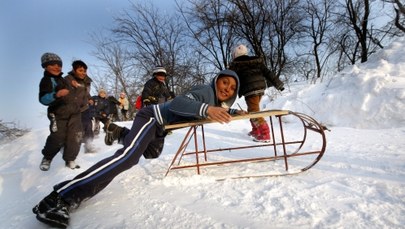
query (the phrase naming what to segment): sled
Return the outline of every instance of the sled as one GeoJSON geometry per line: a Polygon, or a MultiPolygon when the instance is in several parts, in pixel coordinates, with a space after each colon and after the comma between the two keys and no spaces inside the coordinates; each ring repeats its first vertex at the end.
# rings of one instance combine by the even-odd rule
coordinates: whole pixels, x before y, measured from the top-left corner
{"type": "MultiPolygon", "coordinates": [[[[326,148],[326,139],[324,131],[325,127],[309,116],[304,114],[287,110],[270,110],[240,115],[236,115],[232,117],[232,121],[227,125],[232,125],[238,121],[247,121],[248,119],[261,117],[265,118],[268,122],[271,133],[271,141],[266,143],[255,142],[245,133],[235,133],[228,130],[229,134],[238,134],[243,136],[243,138],[230,136],[231,145],[220,147],[207,148],[211,145],[206,137],[204,126],[215,122],[209,119],[166,125],[165,130],[173,130],[183,128],[189,128],[184,137],[166,172],[165,176],[168,176],[169,172],[174,171],[190,174],[201,174],[214,176],[217,180],[260,177],[293,175],[306,171],[311,168],[321,160],[326,148]],[[234,174],[228,174],[230,170],[234,174]]],[[[228,135],[224,129],[224,138],[228,135]]],[[[226,144],[230,141],[224,141],[226,144]]]]}

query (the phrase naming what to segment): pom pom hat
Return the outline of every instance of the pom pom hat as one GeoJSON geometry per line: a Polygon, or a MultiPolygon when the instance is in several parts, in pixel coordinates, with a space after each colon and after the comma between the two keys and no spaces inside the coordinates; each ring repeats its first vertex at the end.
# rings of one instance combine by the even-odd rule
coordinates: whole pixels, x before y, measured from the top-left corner
{"type": "Polygon", "coordinates": [[[244,45],[241,45],[237,46],[234,50],[232,54],[232,58],[234,59],[240,56],[247,55],[248,55],[248,50],[246,46],[244,45]]]}
{"type": "Polygon", "coordinates": [[[48,53],[44,53],[41,57],[41,66],[44,68],[46,68],[48,65],[57,64],[61,66],[62,66],[62,61],[60,57],[56,54],[47,52],[48,53]]]}

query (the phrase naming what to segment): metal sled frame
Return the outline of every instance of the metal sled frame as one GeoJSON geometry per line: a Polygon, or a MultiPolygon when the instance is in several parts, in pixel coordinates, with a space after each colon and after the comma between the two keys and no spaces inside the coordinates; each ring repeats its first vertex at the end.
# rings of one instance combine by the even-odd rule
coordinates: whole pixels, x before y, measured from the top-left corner
{"type": "Polygon", "coordinates": [[[269,119],[269,125],[271,132],[271,142],[267,143],[260,143],[255,142],[251,145],[236,147],[209,149],[208,150],[205,137],[204,124],[213,122],[209,120],[205,120],[186,123],[182,123],[165,126],[166,130],[189,127],[189,129],[180,145],[178,150],[173,159],[165,175],[166,177],[170,171],[183,169],[196,168],[196,173],[200,175],[203,167],[215,166],[236,163],[259,162],[283,160],[283,172],[274,173],[270,172],[266,174],[241,176],[231,178],[274,176],[297,174],[305,171],[313,167],[322,157],[326,148],[326,140],[324,131],[324,127],[315,120],[307,115],[286,110],[271,110],[252,113],[241,116],[234,116],[232,120],[248,119],[252,118],[263,117],[269,119]],[[213,152],[238,150],[252,148],[267,147],[270,156],[238,159],[227,159],[220,161],[209,161],[208,154],[213,152]],[[292,141],[286,140],[283,127],[283,117],[293,116],[299,119],[303,126],[303,134],[302,139],[292,141]],[[289,162],[290,158],[304,156],[313,155],[314,159],[297,170],[289,171],[289,162]],[[319,147],[319,149],[311,149],[308,151],[303,150],[303,146],[309,133],[317,135],[319,147]],[[182,160],[184,156],[192,156],[195,155],[195,163],[181,164],[182,160]],[[194,151],[186,151],[193,138],[194,142],[194,151]],[[273,124],[273,119],[278,120],[278,125],[273,124]],[[293,145],[296,150],[286,150],[293,145]],[[197,137],[201,138],[200,145],[197,137]],[[276,132],[275,125],[278,128],[276,132]]]}

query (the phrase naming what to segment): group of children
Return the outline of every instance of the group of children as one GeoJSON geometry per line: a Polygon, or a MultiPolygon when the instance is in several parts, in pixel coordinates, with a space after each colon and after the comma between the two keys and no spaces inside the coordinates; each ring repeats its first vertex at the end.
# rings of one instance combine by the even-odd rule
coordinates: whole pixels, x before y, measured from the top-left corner
{"type": "Polygon", "coordinates": [[[110,120],[115,121],[110,115],[115,112],[110,107],[119,105],[125,121],[129,103],[124,92],[120,94],[120,100],[115,99],[111,106],[112,100],[108,98],[105,89],[100,89],[98,96],[90,96],[90,89],[92,80],[87,74],[87,64],[81,60],[76,60],[72,62],[72,70],[67,75],[63,77],[62,66],[63,64],[61,59],[57,54],[51,53],[44,53],[41,58],[41,65],[44,69],[44,74],[39,86],[39,102],[48,107],[47,112],[48,119],[50,120],[50,134],[47,138],[45,145],[42,151],[43,157],[39,168],[44,171],[49,170],[52,160],[63,147],[63,158],[67,167],[73,169],[81,167],[74,162],[77,156],[83,142],[86,153],[92,153],[96,151],[96,147],[92,144],[94,136],[99,133],[99,120],[105,123],[110,120]],[[93,121],[95,121],[95,128],[93,128],[93,121]]]}
{"type": "MultiPolygon", "coordinates": [[[[106,187],[116,176],[137,164],[142,156],[146,158],[157,158],[162,152],[167,131],[163,127],[167,124],[198,119],[209,119],[221,123],[227,123],[231,121],[232,115],[244,115],[246,111],[231,108],[234,102],[238,96],[245,96],[249,112],[259,111],[260,100],[267,86],[274,86],[279,90],[284,90],[283,83],[268,70],[259,57],[249,57],[247,47],[242,45],[235,48],[233,55],[233,60],[228,69],[220,71],[212,80],[210,84],[195,86],[189,91],[163,103],[153,104],[143,107],[137,114],[130,129],[110,123],[107,125],[106,142],[110,144],[116,140],[124,146],[119,149],[112,155],[98,162],[72,179],[54,185],[52,192],[34,206],[33,212],[38,220],[52,226],[64,228],[68,226],[70,218],[70,211],[80,206],[81,202],[94,196],[106,187]]],[[[78,89],[72,83],[62,86],[61,71],[62,61],[54,54],[42,61],[45,72],[42,84],[47,84],[46,89],[40,91],[40,100],[47,100],[48,114],[55,113],[58,128],[66,128],[71,119],[80,116],[79,103],[71,101],[70,94],[76,93],[73,88],[78,89]],[[62,107],[68,107],[73,110],[61,115],[60,109],[68,109],[62,107]],[[58,83],[53,86],[52,77],[58,83]],[[74,106],[62,106],[68,104],[74,104],[74,106]]],[[[265,120],[251,119],[252,130],[249,134],[257,141],[269,141],[269,129],[265,120]]],[[[48,155],[53,157],[45,158],[51,160],[63,145],[59,138],[54,137],[57,132],[52,132],[47,140],[46,147],[53,140],[58,143],[60,147],[56,147],[48,155]]],[[[66,161],[71,161],[72,158],[66,156],[66,161]]],[[[67,139],[75,139],[70,135],[67,139]]]]}
{"type": "Polygon", "coordinates": [[[44,69],[44,75],[40,82],[39,89],[39,101],[48,107],[47,111],[47,115],[50,121],[50,133],[46,140],[45,145],[42,151],[43,157],[39,168],[44,171],[49,170],[51,162],[58,152],[63,148],[63,158],[67,167],[74,169],[80,167],[74,162],[80,150],[80,148],[86,128],[82,129],[82,118],[86,118],[86,113],[89,108],[88,104],[90,84],[91,80],[87,77],[87,66],[84,62],[79,60],[72,63],[72,69],[65,78],[62,75],[62,61],[60,57],[53,53],[44,53],[41,58],[41,64],[44,69]]]}

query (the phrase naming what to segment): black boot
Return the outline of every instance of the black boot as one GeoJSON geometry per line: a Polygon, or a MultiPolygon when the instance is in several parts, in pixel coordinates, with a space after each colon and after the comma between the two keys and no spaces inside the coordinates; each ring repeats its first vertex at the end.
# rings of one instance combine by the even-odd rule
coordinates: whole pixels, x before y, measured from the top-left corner
{"type": "Polygon", "coordinates": [[[67,202],[65,202],[57,192],[54,191],[51,193],[42,200],[33,209],[33,213],[36,214],[36,218],[40,221],[53,227],[62,228],[67,228],[69,221],[69,206],[67,202]]]}
{"type": "Polygon", "coordinates": [[[109,124],[106,129],[105,142],[106,145],[112,145],[115,140],[119,140],[121,134],[124,128],[120,127],[113,123],[109,123],[109,124]]]}

